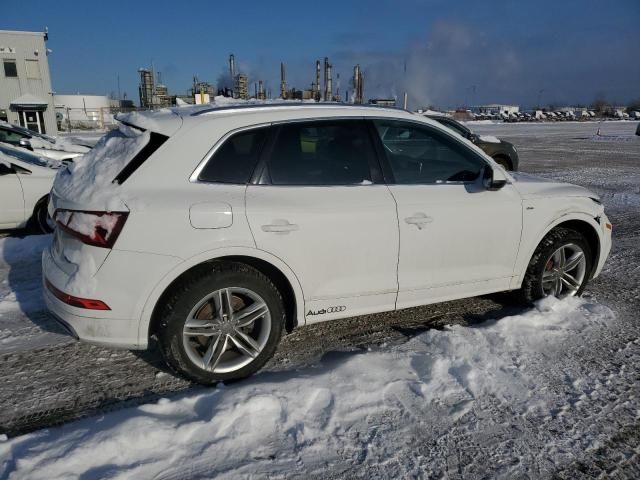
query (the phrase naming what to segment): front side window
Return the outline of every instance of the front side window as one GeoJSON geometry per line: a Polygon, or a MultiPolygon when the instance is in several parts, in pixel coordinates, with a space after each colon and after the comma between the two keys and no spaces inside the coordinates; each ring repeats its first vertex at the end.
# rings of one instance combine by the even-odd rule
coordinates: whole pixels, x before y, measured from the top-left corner
{"type": "Polygon", "coordinates": [[[375,160],[375,154],[365,122],[357,120],[339,120],[337,121],[324,121],[304,122],[288,124],[281,127],[274,145],[268,164],[268,173],[271,183],[275,185],[354,185],[371,183],[370,163],[375,160]]]}
{"type": "Polygon", "coordinates": [[[257,163],[267,135],[267,128],[258,128],[235,134],[228,138],[209,160],[198,176],[198,181],[219,183],[242,184],[248,183],[257,163]]]}
{"type": "Polygon", "coordinates": [[[14,60],[4,60],[4,71],[5,77],[11,77],[15,78],[18,76],[17,73],[16,61],[14,60]]]}
{"type": "Polygon", "coordinates": [[[478,178],[485,164],[481,158],[454,140],[430,128],[405,122],[380,120],[374,122],[383,145],[387,160],[396,184],[439,184],[457,182],[469,182],[478,178]]]}

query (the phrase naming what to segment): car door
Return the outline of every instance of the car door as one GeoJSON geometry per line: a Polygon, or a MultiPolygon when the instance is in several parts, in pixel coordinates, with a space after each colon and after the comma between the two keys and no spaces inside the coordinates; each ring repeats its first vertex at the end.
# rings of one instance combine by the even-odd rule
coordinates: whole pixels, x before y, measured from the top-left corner
{"type": "Polygon", "coordinates": [[[248,219],[258,248],[267,251],[283,260],[298,277],[304,294],[306,319],[309,322],[393,309],[397,292],[397,277],[398,233],[395,203],[387,187],[381,183],[381,175],[372,141],[372,135],[364,121],[344,119],[293,122],[274,126],[274,135],[258,182],[247,187],[246,204],[248,219]]]}
{"type": "Polygon", "coordinates": [[[3,162],[0,162],[0,205],[3,205],[0,209],[0,229],[4,229],[15,228],[24,222],[25,218],[25,213],[23,192],[21,184],[14,169],[3,162]]]}
{"type": "Polygon", "coordinates": [[[508,289],[518,251],[522,225],[522,210],[521,197],[509,183],[497,191],[489,191],[483,185],[482,176],[489,163],[479,154],[452,135],[425,124],[399,121],[377,120],[373,122],[380,141],[378,145],[384,164],[385,176],[390,182],[390,189],[397,203],[400,234],[398,273],[399,290],[398,308],[508,289]]]}

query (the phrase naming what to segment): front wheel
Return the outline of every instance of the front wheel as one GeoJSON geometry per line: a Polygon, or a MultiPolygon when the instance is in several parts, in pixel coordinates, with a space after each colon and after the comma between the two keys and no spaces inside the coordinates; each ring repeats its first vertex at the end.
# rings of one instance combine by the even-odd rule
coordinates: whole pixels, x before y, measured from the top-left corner
{"type": "Polygon", "coordinates": [[[162,352],[168,364],[180,374],[199,383],[208,384],[247,377],[260,369],[273,355],[281,337],[285,318],[282,298],[274,284],[260,272],[244,264],[214,262],[201,267],[180,283],[161,307],[160,329],[157,333],[162,352]]]}
{"type": "Polygon", "coordinates": [[[538,246],[528,266],[519,294],[525,302],[531,303],[543,297],[554,296],[558,298],[581,295],[588,282],[592,267],[592,259],[590,246],[582,234],[574,230],[563,228],[556,228],[545,237],[538,246]]]}

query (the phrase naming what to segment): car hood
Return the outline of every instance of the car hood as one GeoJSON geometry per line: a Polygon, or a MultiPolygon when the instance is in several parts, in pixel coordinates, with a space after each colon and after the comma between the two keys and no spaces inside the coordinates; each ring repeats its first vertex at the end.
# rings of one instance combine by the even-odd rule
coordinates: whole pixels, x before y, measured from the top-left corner
{"type": "Polygon", "coordinates": [[[542,197],[587,197],[595,199],[599,201],[599,197],[594,193],[583,187],[568,183],[558,182],[528,174],[517,172],[509,172],[513,180],[513,185],[523,198],[542,197]]]}

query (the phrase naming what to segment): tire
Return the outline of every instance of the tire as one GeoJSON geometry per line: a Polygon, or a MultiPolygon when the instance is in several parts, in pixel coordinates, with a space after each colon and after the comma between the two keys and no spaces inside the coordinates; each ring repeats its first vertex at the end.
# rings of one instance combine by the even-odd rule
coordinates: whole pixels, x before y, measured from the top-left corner
{"type": "Polygon", "coordinates": [[[527,268],[521,289],[514,294],[522,303],[530,304],[544,297],[552,295],[561,298],[568,296],[578,296],[582,294],[590,278],[592,267],[592,254],[590,246],[582,234],[570,229],[559,227],[548,233],[539,244],[532,257],[527,268]],[[573,269],[569,269],[571,259],[576,256],[581,249],[584,261],[573,269]],[[565,267],[560,266],[557,253],[563,247],[565,251],[565,256],[570,253],[570,258],[566,258],[565,267]],[[563,289],[558,294],[556,287],[559,283],[563,289]],[[575,283],[572,279],[579,280],[575,283]],[[564,274],[559,273],[564,270],[564,274]]]}
{"type": "Polygon", "coordinates": [[[198,268],[176,285],[157,308],[160,316],[156,332],[160,349],[168,365],[178,374],[201,384],[210,384],[244,378],[257,372],[274,354],[281,337],[285,323],[285,312],[281,294],[270,279],[257,270],[245,264],[225,262],[212,262],[198,268]],[[254,321],[248,325],[240,325],[253,317],[254,321]],[[224,313],[220,315],[220,304],[224,313]],[[250,314],[251,308],[257,310],[250,314]]]}
{"type": "Polygon", "coordinates": [[[33,213],[28,225],[29,230],[38,234],[47,234],[53,232],[53,227],[49,224],[50,218],[48,214],[48,196],[40,200],[36,205],[33,213]]]}

